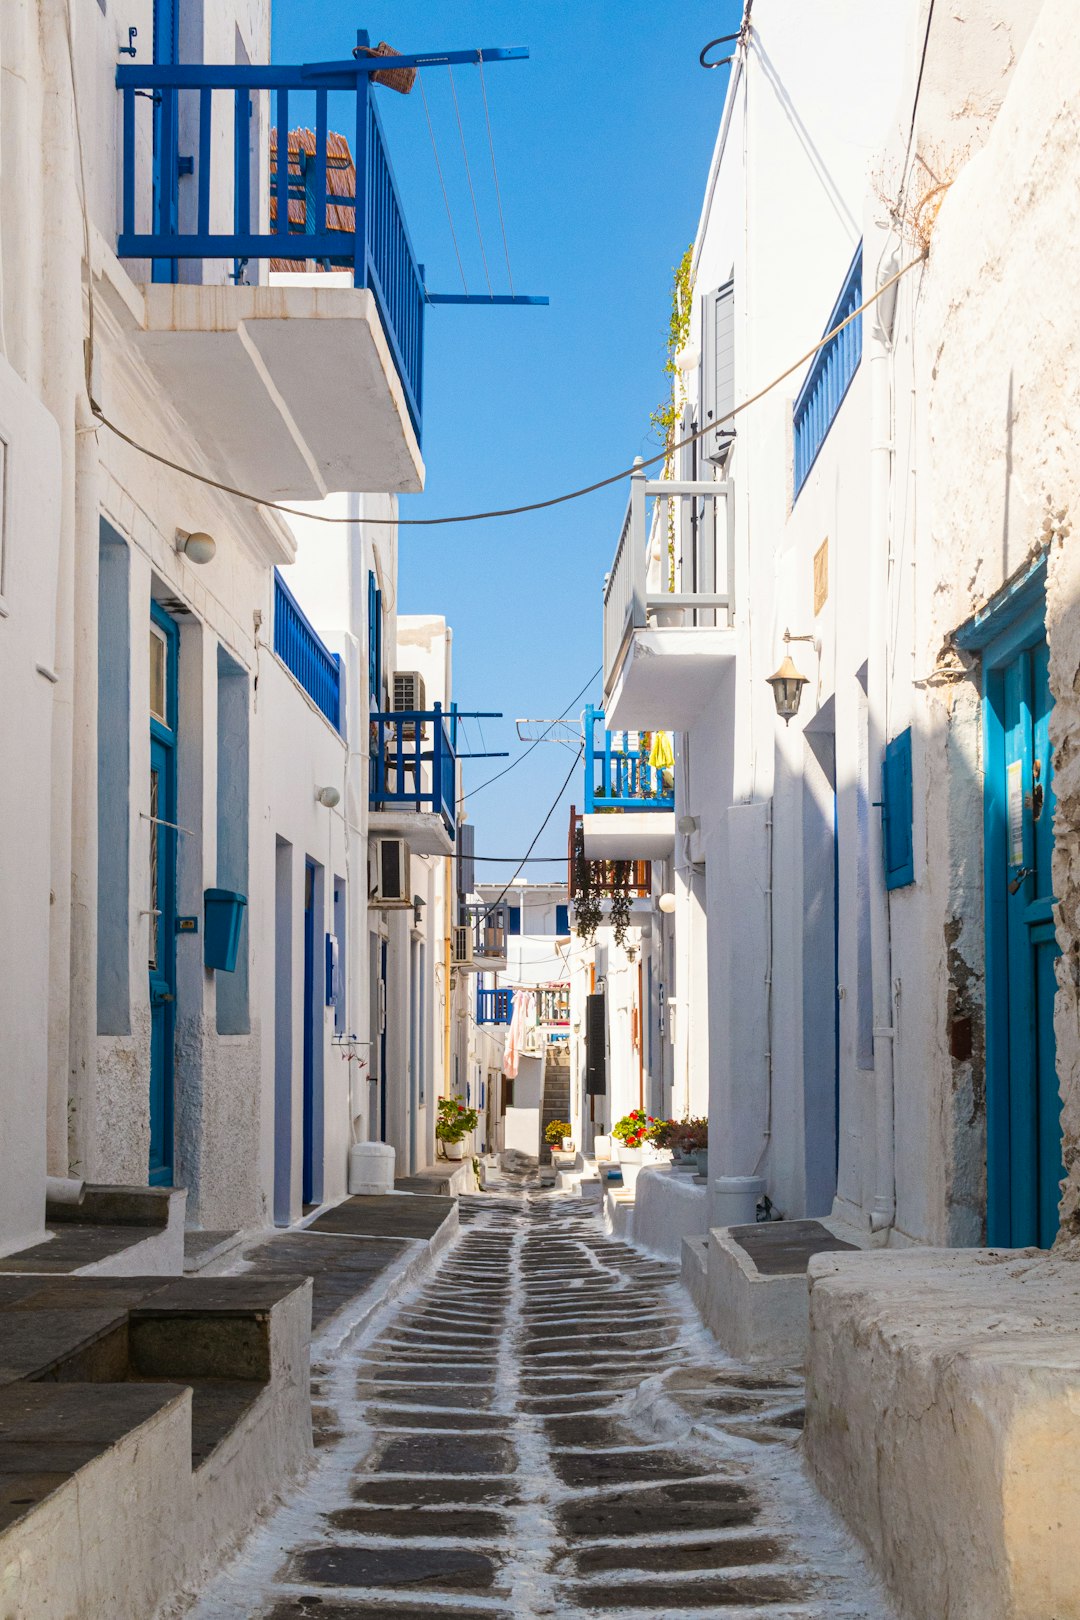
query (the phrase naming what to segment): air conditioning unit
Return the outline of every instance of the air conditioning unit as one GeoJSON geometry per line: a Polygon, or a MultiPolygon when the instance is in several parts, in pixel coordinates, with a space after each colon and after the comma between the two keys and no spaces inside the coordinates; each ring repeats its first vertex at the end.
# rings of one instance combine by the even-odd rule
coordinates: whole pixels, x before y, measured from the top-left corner
{"type": "Polygon", "coordinates": [[[471,924],[454,924],[452,932],[452,966],[460,968],[472,968],[474,959],[473,944],[473,933],[471,924]]]}
{"type": "MultiPolygon", "coordinates": [[[[423,712],[426,708],[426,697],[424,679],[418,671],[394,671],[392,678],[392,713],[423,712]]],[[[402,735],[410,737],[415,736],[415,726],[410,723],[402,726],[402,735]]],[[[421,728],[422,735],[425,728],[421,728]]]]}
{"type": "Polygon", "coordinates": [[[385,837],[376,839],[373,846],[374,868],[371,903],[378,907],[404,907],[413,905],[410,879],[409,848],[405,839],[385,837]]]}

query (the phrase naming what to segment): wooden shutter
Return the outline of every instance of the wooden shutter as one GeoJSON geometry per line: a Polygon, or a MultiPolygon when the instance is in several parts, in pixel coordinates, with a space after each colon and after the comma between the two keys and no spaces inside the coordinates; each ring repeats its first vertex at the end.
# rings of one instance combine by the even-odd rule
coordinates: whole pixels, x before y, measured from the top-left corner
{"type": "Polygon", "coordinates": [[[457,891],[461,899],[472,893],[475,887],[475,864],[474,860],[475,838],[475,825],[468,822],[459,822],[457,832],[458,845],[457,874],[457,891]]]}
{"type": "Polygon", "coordinates": [[[908,728],[886,744],[882,775],[883,847],[886,885],[890,890],[914,883],[913,832],[912,731],[908,728]]]}
{"type": "Polygon", "coordinates": [[[606,1091],[607,1027],[606,1014],[606,997],[604,993],[597,993],[586,996],[586,1056],[585,1089],[587,1095],[604,1095],[606,1091]]]}
{"type": "MultiPolygon", "coordinates": [[[[720,421],[735,406],[734,371],[734,283],[733,279],[703,298],[700,386],[700,426],[720,421]]],[[[704,434],[700,442],[702,456],[717,463],[725,459],[734,431],[734,423],[728,419],[716,432],[704,434]]]]}

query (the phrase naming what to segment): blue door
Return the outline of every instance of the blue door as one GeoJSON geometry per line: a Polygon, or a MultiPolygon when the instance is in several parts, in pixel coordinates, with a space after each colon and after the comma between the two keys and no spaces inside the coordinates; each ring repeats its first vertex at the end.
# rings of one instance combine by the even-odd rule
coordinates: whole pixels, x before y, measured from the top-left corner
{"type": "MultiPolygon", "coordinates": [[[[153,120],[153,169],[154,229],[161,234],[175,233],[178,227],[179,195],[178,95],[173,89],[154,91],[153,120]]],[[[173,65],[179,62],[179,0],[153,0],[153,38],[154,62],[158,65],[173,65]]],[[[152,260],[151,273],[153,282],[175,283],[178,279],[178,260],[152,260]]]]}
{"type": "Polygon", "coordinates": [[[177,705],[176,682],[178,635],[176,624],[153,603],[150,630],[150,862],[148,940],[149,994],[151,1014],[149,1184],[170,1185],[173,1179],[173,1119],[176,969],[176,741],[177,705]]]}
{"type": "Polygon", "coordinates": [[[1054,794],[1048,723],[1052,705],[1048,676],[1048,652],[1041,607],[988,646],[985,653],[987,1009],[988,1239],[992,1245],[1050,1247],[1057,1233],[1062,1163],[1060,1101],[1053,1022],[1057,945],[1054,931],[1052,877],[1054,794]]]}
{"type": "Polygon", "coordinates": [[[315,868],[313,862],[305,861],[303,1036],[303,1087],[302,1202],[306,1207],[314,1202],[315,1166],[315,1009],[314,1005],[315,937],[315,868]]]}

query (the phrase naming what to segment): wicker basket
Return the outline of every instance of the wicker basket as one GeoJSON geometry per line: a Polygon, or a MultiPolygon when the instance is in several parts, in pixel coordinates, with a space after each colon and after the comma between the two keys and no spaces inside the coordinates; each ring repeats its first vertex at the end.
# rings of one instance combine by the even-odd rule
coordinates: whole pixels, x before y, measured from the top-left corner
{"type": "MultiPolygon", "coordinates": [[[[402,94],[409,94],[414,85],[417,71],[413,66],[409,68],[394,68],[374,71],[370,76],[373,82],[383,85],[402,94]]],[[[383,40],[375,47],[362,47],[360,53],[373,56],[397,56],[400,52],[383,40]]]]}

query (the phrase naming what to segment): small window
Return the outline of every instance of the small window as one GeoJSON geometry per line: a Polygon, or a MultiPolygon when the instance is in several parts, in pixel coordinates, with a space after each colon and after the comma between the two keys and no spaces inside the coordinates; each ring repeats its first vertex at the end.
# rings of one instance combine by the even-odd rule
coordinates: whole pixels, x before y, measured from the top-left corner
{"type": "Polygon", "coordinates": [[[521,910],[520,906],[510,906],[508,909],[508,933],[511,935],[520,935],[521,931],[521,910]]]}
{"type": "Polygon", "coordinates": [[[556,906],[556,935],[563,936],[570,934],[569,919],[569,908],[567,904],[561,904],[556,906]]]}
{"type": "Polygon", "coordinates": [[[912,734],[909,727],[886,745],[882,776],[883,843],[886,885],[890,890],[914,883],[913,835],[912,734]]]}
{"type": "Polygon", "coordinates": [[[151,715],[164,725],[168,725],[167,710],[168,693],[167,688],[168,650],[166,638],[155,626],[151,626],[149,643],[150,667],[149,704],[151,715]]]}

